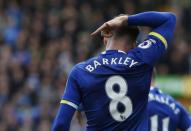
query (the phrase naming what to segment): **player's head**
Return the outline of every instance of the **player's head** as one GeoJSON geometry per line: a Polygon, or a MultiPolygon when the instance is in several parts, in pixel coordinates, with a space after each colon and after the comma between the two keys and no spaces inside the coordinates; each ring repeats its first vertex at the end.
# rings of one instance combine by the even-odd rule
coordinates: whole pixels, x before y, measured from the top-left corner
{"type": "Polygon", "coordinates": [[[118,46],[116,47],[123,46],[122,48],[124,48],[128,50],[129,49],[131,49],[135,47],[136,45],[136,39],[139,33],[139,31],[138,27],[134,26],[134,27],[126,25],[125,25],[121,27],[112,31],[110,31],[102,32],[102,36],[104,37],[104,44],[107,46],[111,46],[112,43],[114,47],[115,46],[118,46]]]}

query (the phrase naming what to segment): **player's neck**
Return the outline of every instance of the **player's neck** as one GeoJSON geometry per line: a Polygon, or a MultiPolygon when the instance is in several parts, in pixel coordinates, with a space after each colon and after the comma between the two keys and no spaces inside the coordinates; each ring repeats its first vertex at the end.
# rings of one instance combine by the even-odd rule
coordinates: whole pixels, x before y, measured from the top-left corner
{"type": "Polygon", "coordinates": [[[108,43],[106,45],[106,50],[120,50],[126,52],[131,49],[133,48],[128,47],[126,43],[122,41],[108,41],[108,43]]]}

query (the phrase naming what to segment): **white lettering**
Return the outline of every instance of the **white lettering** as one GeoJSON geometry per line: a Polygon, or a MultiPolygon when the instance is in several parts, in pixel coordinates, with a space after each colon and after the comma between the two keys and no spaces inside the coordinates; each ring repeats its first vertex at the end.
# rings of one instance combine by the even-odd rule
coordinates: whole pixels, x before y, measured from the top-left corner
{"type": "Polygon", "coordinates": [[[181,111],[180,110],[177,106],[176,108],[176,104],[173,102],[171,103],[168,98],[157,95],[151,94],[149,94],[149,101],[156,101],[162,103],[166,105],[173,110],[174,113],[177,114],[181,111]]]}
{"type": "Polygon", "coordinates": [[[161,103],[165,103],[165,101],[164,97],[161,97],[161,103]]]}
{"type": "Polygon", "coordinates": [[[129,67],[131,68],[133,66],[138,63],[139,62],[137,62],[133,60],[132,59],[130,66],[129,67]]]}
{"type": "Polygon", "coordinates": [[[121,56],[118,62],[118,64],[124,64],[121,62],[123,58],[121,56]]]}
{"type": "Polygon", "coordinates": [[[113,63],[118,64],[116,62],[117,58],[112,58],[111,63],[111,64],[115,64],[113,63]]]}
{"type": "Polygon", "coordinates": [[[128,63],[131,58],[127,57],[124,62],[124,65],[128,65],[128,63]]]}
{"type": "Polygon", "coordinates": [[[177,109],[173,112],[176,114],[178,114],[180,111],[180,109],[176,108],[177,109]]]}
{"type": "Polygon", "coordinates": [[[103,58],[102,60],[104,65],[109,64],[108,61],[108,59],[103,58]]]}
{"type": "Polygon", "coordinates": [[[160,98],[157,94],[155,97],[155,99],[160,102],[161,102],[160,98]]]}
{"type": "Polygon", "coordinates": [[[86,69],[90,72],[91,72],[95,69],[90,65],[89,65],[85,67],[87,68],[86,69]]]}
{"type": "Polygon", "coordinates": [[[149,94],[149,101],[155,100],[154,99],[154,95],[153,94],[149,94]]]}
{"type": "Polygon", "coordinates": [[[102,65],[97,61],[95,59],[94,64],[95,69],[96,69],[98,65],[102,65]]]}
{"type": "Polygon", "coordinates": [[[124,57],[126,58],[120,57],[118,58],[116,57],[112,58],[102,58],[102,59],[101,61],[95,60],[91,61],[93,62],[91,63],[84,68],[86,69],[90,72],[91,72],[96,69],[102,66],[103,65],[118,65],[116,64],[121,65],[128,66],[130,68],[137,64],[138,62],[134,60],[129,57],[124,57]]]}
{"type": "Polygon", "coordinates": [[[170,105],[168,97],[165,102],[167,105],[170,105]]]}
{"type": "Polygon", "coordinates": [[[173,103],[171,103],[170,106],[174,111],[175,109],[175,104],[173,103]]]}

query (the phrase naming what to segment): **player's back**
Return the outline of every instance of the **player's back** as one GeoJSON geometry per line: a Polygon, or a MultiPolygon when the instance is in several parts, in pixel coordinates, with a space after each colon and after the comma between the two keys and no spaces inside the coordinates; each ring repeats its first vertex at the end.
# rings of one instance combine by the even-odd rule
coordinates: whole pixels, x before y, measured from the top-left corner
{"type": "Polygon", "coordinates": [[[191,131],[191,122],[188,114],[184,108],[170,96],[162,92],[160,89],[156,88],[152,88],[149,94],[149,100],[148,109],[150,120],[149,125],[150,131],[175,131],[178,129],[180,129],[184,131],[191,131]]]}
{"type": "MultiPolygon", "coordinates": [[[[130,36],[129,31],[119,31],[119,35],[116,34],[108,39],[106,49],[110,50],[96,58],[84,62],[75,66],[69,75],[64,94],[60,103],[62,104],[59,111],[53,126],[53,130],[68,130],[70,121],[73,114],[80,104],[82,104],[88,120],[88,130],[93,130],[97,131],[101,130],[108,131],[137,131],[147,131],[146,117],[147,116],[146,112],[148,100],[148,95],[150,86],[152,70],[153,67],[167,48],[172,39],[174,27],[176,22],[176,18],[174,14],[166,12],[147,12],[129,16],[127,20],[126,17],[123,22],[118,22],[122,20],[120,19],[112,21],[121,24],[121,29],[125,23],[129,26],[148,26],[152,28],[152,30],[144,42],[139,44],[137,48],[134,48],[135,42],[135,37],[137,34],[133,31],[130,36]],[[121,49],[129,52],[125,53],[118,51],[113,51],[109,49],[121,49]],[[124,33],[129,37],[124,37],[124,33]],[[141,126],[145,124],[145,128],[141,126]],[[119,43],[121,46],[117,47],[119,43]]],[[[105,23],[94,33],[99,32],[99,29],[109,24],[105,23]]]]}
{"type": "Polygon", "coordinates": [[[82,94],[82,102],[83,108],[86,114],[88,122],[88,130],[110,130],[125,130],[129,131],[131,128],[131,131],[137,130],[138,126],[140,126],[144,119],[148,118],[145,111],[147,105],[150,83],[152,68],[152,66],[149,66],[140,60],[136,58],[132,50],[127,53],[115,50],[111,50],[103,53],[99,56],[77,65],[78,73],[80,83],[81,87],[80,90],[82,94]]]}

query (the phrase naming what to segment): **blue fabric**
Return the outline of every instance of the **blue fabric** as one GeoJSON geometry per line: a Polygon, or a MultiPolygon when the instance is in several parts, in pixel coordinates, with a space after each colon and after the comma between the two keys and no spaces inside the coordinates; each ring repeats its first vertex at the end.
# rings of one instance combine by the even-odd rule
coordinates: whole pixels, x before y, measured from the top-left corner
{"type": "MultiPolygon", "coordinates": [[[[176,22],[176,18],[174,14],[173,13],[165,12],[144,12],[146,13],[142,13],[134,15],[128,17],[128,25],[133,26],[148,26],[153,28],[152,31],[157,33],[164,37],[164,39],[166,39],[168,46],[171,44],[173,34],[176,22]]],[[[135,54],[140,57],[141,57],[142,60],[148,64],[153,65],[155,64],[160,57],[165,51],[165,47],[161,40],[154,36],[150,35],[143,43],[140,43],[138,47],[143,47],[141,48],[137,48],[134,50],[138,53],[135,54]],[[154,46],[150,44],[156,44],[154,46]],[[151,40],[155,39],[154,40],[154,41],[151,40]]]]}
{"type": "Polygon", "coordinates": [[[174,29],[176,22],[176,18],[175,14],[167,12],[143,12],[145,13],[141,13],[134,15],[132,15],[128,17],[128,25],[133,26],[147,26],[152,27],[154,32],[161,34],[165,39],[166,37],[167,43],[171,43],[171,42],[173,35],[174,29]]]}
{"type": "Polygon", "coordinates": [[[69,131],[70,123],[72,119],[72,117],[75,111],[75,109],[68,105],[62,104],[64,105],[61,105],[58,111],[58,113],[56,117],[52,127],[52,131],[69,131]]]}
{"type": "MultiPolygon", "coordinates": [[[[166,119],[167,121],[168,119],[168,125],[167,123],[166,128],[170,131],[175,131],[178,129],[185,131],[189,128],[191,128],[191,121],[190,117],[188,113],[182,105],[175,100],[170,96],[162,92],[157,88],[155,88],[150,91],[149,98],[148,110],[150,118],[150,121],[153,116],[156,117],[155,122],[156,122],[158,127],[156,127],[157,129],[157,131],[161,131],[164,129],[162,129],[165,125],[163,121],[166,119]]],[[[151,128],[151,120],[149,123],[149,128],[151,128]]]]}
{"type": "MultiPolygon", "coordinates": [[[[143,120],[147,118],[144,112],[146,108],[148,99],[147,97],[149,92],[150,80],[152,72],[152,67],[146,64],[142,61],[138,59],[134,55],[134,50],[130,51],[127,53],[123,53],[116,50],[109,50],[104,54],[100,54],[99,56],[79,64],[75,66],[71,72],[67,83],[66,90],[63,97],[64,100],[67,100],[79,106],[81,104],[83,105],[83,109],[87,115],[88,125],[87,130],[91,131],[94,130],[104,130],[109,131],[118,129],[119,130],[130,130],[136,131],[141,124],[143,120]],[[133,110],[132,115],[123,122],[119,122],[113,119],[110,113],[109,109],[109,105],[111,102],[111,100],[106,93],[105,88],[105,84],[109,77],[116,76],[121,76],[125,80],[128,85],[128,90],[125,96],[130,98],[133,104],[133,110]],[[102,63],[102,65],[100,65],[91,72],[85,68],[89,65],[94,66],[95,61],[102,63]],[[116,63],[103,65],[103,60],[103,59],[107,59],[109,61],[114,58],[116,58],[116,63]],[[120,62],[120,57],[122,64],[126,59],[128,60],[127,65],[121,64],[116,64],[120,62]],[[132,62],[137,63],[130,67],[132,62]],[[139,97],[136,96],[141,96],[141,100],[139,97]]],[[[123,108],[119,105],[119,111],[123,108]]]]}
{"type": "MultiPolygon", "coordinates": [[[[165,47],[161,40],[156,37],[152,36],[148,36],[148,38],[136,48],[128,51],[129,52],[123,52],[115,50],[109,50],[103,53],[98,56],[78,64],[74,66],[69,76],[64,94],[62,99],[69,101],[78,106],[82,106],[87,118],[87,131],[97,131],[101,130],[108,131],[118,130],[123,131],[133,131],[148,130],[148,120],[148,116],[146,111],[148,100],[148,96],[150,85],[153,66],[155,63],[165,51],[165,47]],[[121,79],[125,81],[126,84],[120,85],[122,83],[115,82],[112,86],[113,79],[111,81],[110,78],[121,79]],[[132,111],[130,111],[129,115],[124,115],[123,112],[129,110],[132,106],[132,111]],[[115,115],[120,115],[120,116],[117,120],[115,115]],[[125,93],[118,96],[118,95],[123,92],[125,93]],[[108,88],[110,89],[108,92],[108,88]],[[116,96],[113,94],[117,94],[116,96]],[[113,110],[109,109],[112,108],[113,110]]],[[[129,17],[129,21],[130,25],[142,25],[140,18],[143,19],[143,25],[151,26],[155,29],[163,32],[163,30],[168,30],[161,25],[166,23],[172,17],[164,17],[167,19],[157,19],[159,24],[153,27],[154,20],[149,20],[150,16],[147,11],[146,15],[143,13],[137,16],[129,17]],[[139,23],[136,23],[136,18],[139,23]],[[150,21],[153,24],[149,24],[150,21]]],[[[62,127],[68,127],[71,120],[72,115],[66,110],[66,112],[63,108],[61,112],[59,112],[54,125],[55,129],[62,129],[62,127]],[[66,114],[71,117],[65,117],[66,114]]],[[[157,16],[164,15],[160,13],[157,13],[157,16]]],[[[167,39],[171,40],[171,38],[166,38],[169,36],[163,36],[167,39]]],[[[168,31],[173,32],[173,28],[168,31]]],[[[154,12],[149,12],[152,14],[154,12]]]]}

